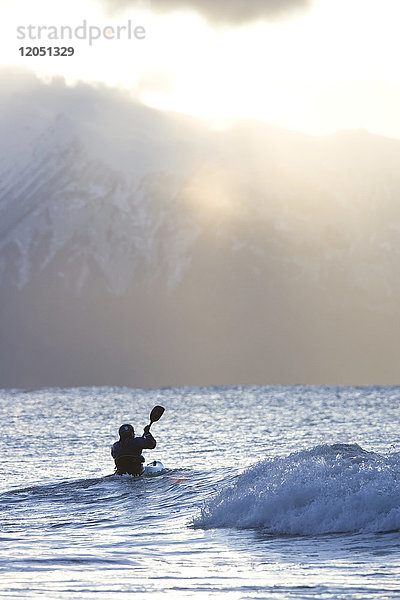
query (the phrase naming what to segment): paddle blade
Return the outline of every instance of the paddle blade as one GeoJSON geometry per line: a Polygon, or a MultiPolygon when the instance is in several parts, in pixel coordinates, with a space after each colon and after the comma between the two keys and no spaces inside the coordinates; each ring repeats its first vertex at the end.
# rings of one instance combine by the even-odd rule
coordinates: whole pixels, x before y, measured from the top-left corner
{"type": "Polygon", "coordinates": [[[159,420],[163,414],[165,410],[164,407],[160,406],[155,406],[152,410],[150,414],[150,421],[151,423],[155,422],[159,420]]]}

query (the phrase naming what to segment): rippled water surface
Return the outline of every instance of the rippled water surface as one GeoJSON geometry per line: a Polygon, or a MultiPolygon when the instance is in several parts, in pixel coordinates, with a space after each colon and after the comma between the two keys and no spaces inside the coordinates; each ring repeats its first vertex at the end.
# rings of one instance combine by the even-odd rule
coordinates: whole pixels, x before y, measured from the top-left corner
{"type": "Polygon", "coordinates": [[[2,391],[0,395],[1,431],[0,528],[0,598],[98,599],[144,597],[255,599],[389,599],[400,598],[400,388],[230,387],[224,388],[192,388],[145,391],[118,388],[52,389],[36,391],[2,391]],[[121,423],[131,421],[140,434],[151,409],[157,403],[167,408],[162,419],[151,427],[158,447],[145,453],[148,460],[161,460],[166,468],[162,473],[137,478],[114,476],[110,449],[121,423]]]}

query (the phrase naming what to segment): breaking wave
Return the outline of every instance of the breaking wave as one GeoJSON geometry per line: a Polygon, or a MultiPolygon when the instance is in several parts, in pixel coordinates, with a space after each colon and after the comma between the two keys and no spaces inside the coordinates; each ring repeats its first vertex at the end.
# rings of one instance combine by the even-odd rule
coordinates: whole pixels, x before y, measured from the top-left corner
{"type": "Polygon", "coordinates": [[[267,459],[250,468],[236,479],[232,485],[222,490],[203,507],[200,514],[194,521],[194,526],[208,529],[221,527],[258,528],[275,535],[314,535],[330,533],[359,532],[380,532],[400,530],[400,452],[384,456],[366,451],[356,444],[319,445],[312,449],[291,454],[284,458],[267,459]]]}

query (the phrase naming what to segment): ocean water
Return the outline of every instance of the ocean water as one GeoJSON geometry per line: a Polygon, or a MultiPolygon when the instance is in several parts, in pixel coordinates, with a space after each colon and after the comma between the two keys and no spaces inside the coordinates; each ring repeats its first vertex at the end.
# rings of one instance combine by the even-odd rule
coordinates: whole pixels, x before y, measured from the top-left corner
{"type": "Polygon", "coordinates": [[[160,598],[283,599],[379,600],[400,598],[400,388],[271,387],[172,388],[148,391],[119,388],[46,389],[35,391],[2,390],[0,394],[1,431],[0,526],[0,598],[97,599],[160,598]],[[110,449],[121,423],[132,422],[140,435],[152,408],[157,403],[167,408],[161,420],[151,426],[158,448],[145,452],[147,460],[160,459],[166,468],[162,473],[138,478],[114,475],[110,449]]]}

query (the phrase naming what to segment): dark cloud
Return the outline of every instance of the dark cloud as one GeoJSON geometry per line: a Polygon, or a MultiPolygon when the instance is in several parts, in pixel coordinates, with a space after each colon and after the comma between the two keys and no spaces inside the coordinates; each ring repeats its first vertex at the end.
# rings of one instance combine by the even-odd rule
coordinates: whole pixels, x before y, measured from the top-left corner
{"type": "Polygon", "coordinates": [[[196,11],[209,21],[218,24],[232,24],[237,25],[248,22],[262,20],[272,20],[277,19],[290,13],[303,12],[311,7],[313,0],[100,0],[108,9],[113,11],[126,8],[130,6],[137,6],[149,8],[162,13],[180,10],[196,11]]]}

